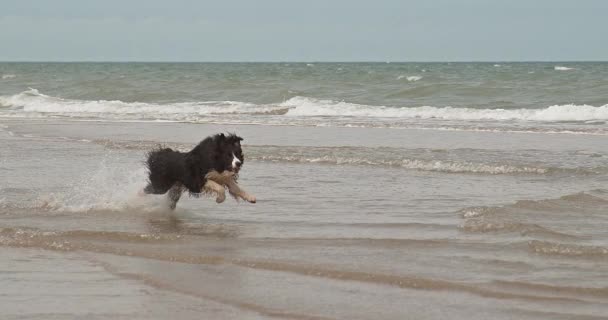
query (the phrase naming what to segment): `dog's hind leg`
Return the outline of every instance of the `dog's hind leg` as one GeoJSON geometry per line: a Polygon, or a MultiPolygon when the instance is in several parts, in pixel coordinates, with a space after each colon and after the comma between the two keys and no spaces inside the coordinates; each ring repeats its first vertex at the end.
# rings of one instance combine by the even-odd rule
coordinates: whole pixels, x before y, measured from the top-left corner
{"type": "Polygon", "coordinates": [[[167,194],[169,203],[169,208],[173,211],[176,207],[176,205],[180,198],[183,192],[183,187],[181,184],[177,183],[177,184],[170,188],[167,194]]]}
{"type": "Polygon", "coordinates": [[[144,188],[139,190],[138,193],[139,196],[143,196],[147,194],[152,194],[154,193],[154,189],[152,185],[152,184],[148,183],[144,188]]]}
{"type": "Polygon", "coordinates": [[[142,196],[146,194],[165,194],[170,188],[170,186],[162,186],[158,187],[151,183],[148,183],[143,189],[138,192],[139,195],[142,196]]]}

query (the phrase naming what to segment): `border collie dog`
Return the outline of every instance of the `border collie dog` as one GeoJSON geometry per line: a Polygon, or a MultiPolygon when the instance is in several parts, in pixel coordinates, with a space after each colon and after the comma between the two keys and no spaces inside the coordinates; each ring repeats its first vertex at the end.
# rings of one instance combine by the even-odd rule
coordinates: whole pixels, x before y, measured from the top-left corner
{"type": "Polygon", "coordinates": [[[236,199],[241,198],[254,204],[257,199],[240,188],[236,182],[238,174],[244,163],[244,158],[240,142],[244,139],[234,134],[225,135],[221,133],[208,137],[202,141],[191,151],[184,153],[167,148],[159,148],[148,153],[146,162],[149,173],[149,182],[143,191],[147,194],[163,194],[168,193],[169,201],[169,207],[173,210],[184,191],[188,191],[191,195],[196,196],[202,194],[217,194],[216,202],[220,203],[225,200],[225,188],[228,188],[230,194],[236,199]]]}

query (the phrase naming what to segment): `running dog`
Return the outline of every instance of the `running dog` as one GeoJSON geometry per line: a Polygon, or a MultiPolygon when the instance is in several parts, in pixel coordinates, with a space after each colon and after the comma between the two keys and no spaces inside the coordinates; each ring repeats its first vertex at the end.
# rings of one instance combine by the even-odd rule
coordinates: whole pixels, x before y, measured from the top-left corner
{"type": "Polygon", "coordinates": [[[215,194],[217,204],[225,201],[225,187],[236,200],[241,198],[251,203],[256,203],[256,198],[243,190],[237,185],[238,174],[244,163],[244,158],[240,142],[244,139],[234,134],[225,135],[221,133],[206,138],[190,151],[185,153],[166,148],[159,148],[148,153],[146,162],[149,173],[149,182],[142,192],[149,194],[168,194],[170,210],[174,210],[183,192],[188,191],[190,195],[197,196],[201,194],[215,194]]]}

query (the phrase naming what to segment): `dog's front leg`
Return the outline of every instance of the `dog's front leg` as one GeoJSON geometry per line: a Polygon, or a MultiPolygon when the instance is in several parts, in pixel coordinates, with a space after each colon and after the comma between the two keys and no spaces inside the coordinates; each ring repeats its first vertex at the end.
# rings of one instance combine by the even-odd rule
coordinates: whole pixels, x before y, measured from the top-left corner
{"type": "Polygon", "coordinates": [[[225,201],[226,196],[225,195],[225,190],[223,186],[214,181],[208,179],[205,183],[205,184],[202,191],[206,193],[214,193],[217,195],[216,200],[217,203],[221,203],[225,201]]]}
{"type": "Polygon", "coordinates": [[[233,197],[237,198],[239,197],[251,203],[256,203],[256,197],[247,193],[247,192],[240,188],[239,186],[234,179],[231,179],[226,181],[226,186],[228,187],[229,191],[229,192],[233,197]]]}

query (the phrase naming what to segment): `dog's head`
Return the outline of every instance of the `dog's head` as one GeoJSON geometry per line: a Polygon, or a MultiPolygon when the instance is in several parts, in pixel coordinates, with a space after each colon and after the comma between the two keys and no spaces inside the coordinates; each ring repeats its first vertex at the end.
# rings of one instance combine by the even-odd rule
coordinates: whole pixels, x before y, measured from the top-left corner
{"type": "Polygon", "coordinates": [[[223,134],[217,134],[216,137],[217,151],[218,161],[222,171],[225,170],[231,171],[238,173],[244,163],[244,156],[242,150],[240,141],[244,139],[234,134],[225,135],[223,134]]]}

